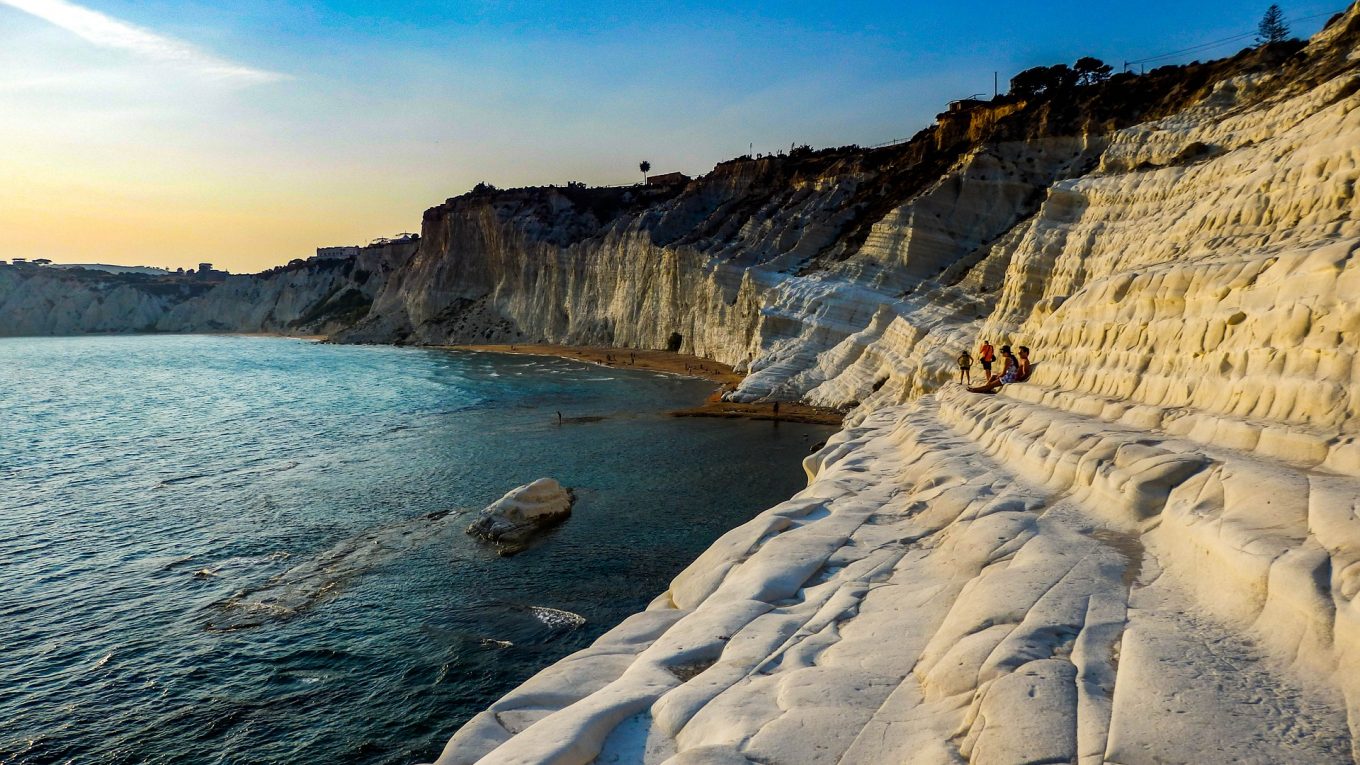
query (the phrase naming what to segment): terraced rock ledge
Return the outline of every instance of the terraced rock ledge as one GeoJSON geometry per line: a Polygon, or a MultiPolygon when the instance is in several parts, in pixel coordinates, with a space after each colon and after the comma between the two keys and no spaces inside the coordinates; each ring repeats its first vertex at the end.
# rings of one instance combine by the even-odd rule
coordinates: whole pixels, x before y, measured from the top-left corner
{"type": "MultiPolygon", "coordinates": [[[[845,259],[777,279],[748,263],[738,286],[713,259],[709,277],[732,288],[728,311],[747,317],[739,330],[707,322],[685,347],[750,371],[734,397],[751,401],[776,392],[832,407],[858,400],[845,429],[806,460],[809,488],[722,537],[649,605],[585,649],[544,670],[460,728],[438,763],[662,763],[680,765],[943,763],[1353,763],[1360,755],[1360,299],[1360,74],[1360,7],[1354,6],[1287,62],[1226,77],[1174,112],[1109,131],[976,148],[874,225],[845,259]],[[1032,380],[992,396],[971,395],[951,381],[953,355],[984,337],[1033,347],[1039,365],[1032,380]],[[1041,167],[1052,150],[1083,161],[1049,169],[1033,209],[1001,208],[1017,166],[1041,167]]],[[[693,285],[686,300],[708,304],[693,285]]]]}

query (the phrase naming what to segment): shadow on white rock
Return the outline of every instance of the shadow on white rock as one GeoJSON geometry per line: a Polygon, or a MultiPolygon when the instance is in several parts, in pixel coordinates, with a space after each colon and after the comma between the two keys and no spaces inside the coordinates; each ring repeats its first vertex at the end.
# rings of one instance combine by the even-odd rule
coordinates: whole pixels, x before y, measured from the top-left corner
{"type": "Polygon", "coordinates": [[[543,478],[513,489],[500,499],[483,509],[468,527],[466,533],[496,546],[500,555],[507,556],[515,554],[525,549],[533,538],[550,528],[564,522],[570,515],[574,497],[570,490],[561,486],[555,479],[543,478]]]}

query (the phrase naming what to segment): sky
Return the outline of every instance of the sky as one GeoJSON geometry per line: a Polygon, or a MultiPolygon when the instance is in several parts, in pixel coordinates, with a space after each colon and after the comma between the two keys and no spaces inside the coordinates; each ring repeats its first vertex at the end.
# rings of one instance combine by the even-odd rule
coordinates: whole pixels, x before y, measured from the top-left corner
{"type": "MultiPolygon", "coordinates": [[[[391,0],[387,2],[259,0],[0,0],[0,259],[48,257],[58,262],[188,267],[206,261],[238,273],[256,271],[313,254],[317,246],[359,243],[419,228],[422,211],[483,181],[502,187],[556,183],[622,184],[639,181],[638,162],[650,160],[654,172],[701,174],[727,158],[807,143],[815,147],[880,143],[913,135],[954,99],[991,91],[995,71],[1003,84],[1019,70],[1094,55],[1116,65],[1251,32],[1268,4],[1259,0],[1104,2],[920,2],[648,0],[391,0]]],[[[1280,2],[1298,35],[1313,34],[1346,0],[1280,2]]],[[[1242,39],[1158,60],[1148,66],[1229,55],[1251,41],[1242,39]]]]}

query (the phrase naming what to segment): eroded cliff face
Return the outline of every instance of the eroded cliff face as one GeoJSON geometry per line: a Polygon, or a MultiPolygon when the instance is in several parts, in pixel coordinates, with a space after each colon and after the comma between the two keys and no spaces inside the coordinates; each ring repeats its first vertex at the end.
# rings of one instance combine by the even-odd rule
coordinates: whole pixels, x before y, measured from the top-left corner
{"type": "Polygon", "coordinates": [[[0,336],[51,335],[112,332],[149,331],[171,306],[191,298],[196,290],[194,285],[187,284],[173,288],[138,289],[126,280],[90,274],[88,279],[64,272],[37,268],[0,266],[0,336]]]}
{"type": "MultiPolygon", "coordinates": [[[[475,335],[660,345],[677,333],[684,348],[750,368],[737,397],[792,396],[853,408],[849,427],[807,460],[809,488],[723,537],[645,610],[496,702],[455,734],[439,763],[1155,763],[1178,762],[1351,763],[1360,757],[1360,249],[1360,6],[1353,6],[1297,55],[1270,67],[1236,70],[1177,108],[1129,125],[1068,135],[1031,122],[961,151],[937,178],[866,218],[862,189],[886,182],[863,162],[824,168],[793,193],[790,183],[725,228],[700,213],[740,206],[760,177],[707,178],[661,206],[678,209],[694,194],[713,201],[672,237],[655,234],[665,212],[620,217],[564,247],[478,235],[499,261],[468,309],[440,316],[418,301],[384,303],[411,337],[475,335]],[[1034,348],[1035,376],[989,397],[955,386],[953,357],[982,338],[1034,348]]],[[[429,226],[449,229],[444,259],[484,260],[458,230],[474,224],[457,205],[436,210],[429,226]]],[[[520,230],[510,210],[494,230],[520,230]]]]}
{"type": "MultiPolygon", "coordinates": [[[[1291,56],[1291,49],[1245,53],[1228,60],[1121,79],[1068,100],[1001,101],[947,114],[907,144],[871,151],[848,149],[724,163],[682,190],[602,190],[534,189],[467,195],[426,211],[420,252],[376,297],[369,316],[335,336],[340,341],[432,344],[517,341],[669,348],[721,360],[750,373],[733,399],[784,398],[855,410],[852,421],[882,406],[903,403],[935,389],[949,377],[953,358],[986,331],[1005,336],[1052,310],[1076,285],[1046,285],[1071,224],[1080,223],[1082,237],[1100,237],[1087,187],[1101,177],[1133,178],[1161,167],[1174,176],[1182,168],[1227,160],[1227,144],[1156,137],[1133,149],[1139,131],[1167,132],[1165,125],[1189,124],[1247,109],[1259,120],[1262,102],[1315,91],[1320,80],[1343,82],[1349,65],[1330,42],[1291,56]],[[1007,275],[1017,257],[1024,268],[1007,275]]],[[[1085,262],[1084,244],[1073,238],[1069,260],[1085,262]]],[[[1139,214],[1118,208],[1109,215],[1139,214]]]]}
{"type": "Polygon", "coordinates": [[[414,242],[362,248],[357,258],[341,261],[316,261],[253,275],[234,275],[210,282],[113,274],[89,270],[71,271],[33,266],[0,266],[0,336],[49,335],[137,332],[265,332],[300,335],[329,334],[349,326],[370,311],[373,300],[392,274],[404,266],[416,249],[414,242]]]}

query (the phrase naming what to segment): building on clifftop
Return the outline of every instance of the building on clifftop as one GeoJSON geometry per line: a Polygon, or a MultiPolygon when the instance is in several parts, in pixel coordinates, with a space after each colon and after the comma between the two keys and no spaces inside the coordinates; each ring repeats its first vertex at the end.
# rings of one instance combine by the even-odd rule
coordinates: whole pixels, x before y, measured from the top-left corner
{"type": "Polygon", "coordinates": [[[651,186],[666,186],[682,184],[689,182],[691,178],[683,173],[677,172],[672,172],[668,173],[653,175],[647,178],[646,185],[651,186]]]}

